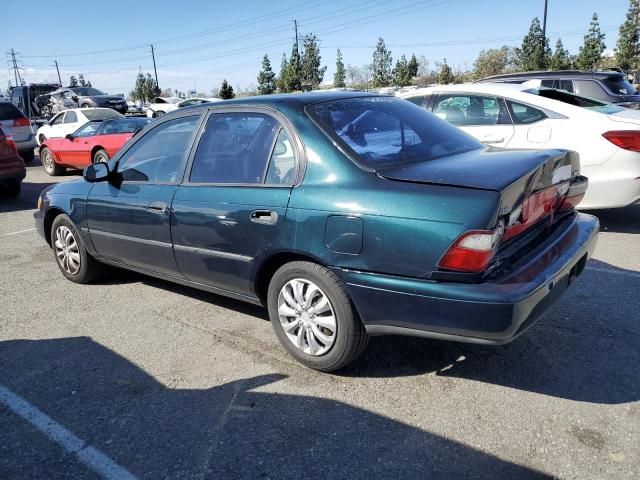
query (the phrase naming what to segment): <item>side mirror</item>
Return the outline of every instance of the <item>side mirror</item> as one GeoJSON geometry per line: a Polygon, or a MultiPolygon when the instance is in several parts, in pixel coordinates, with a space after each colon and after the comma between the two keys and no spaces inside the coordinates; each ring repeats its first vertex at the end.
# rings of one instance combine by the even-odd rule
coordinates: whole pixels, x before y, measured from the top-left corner
{"type": "Polygon", "coordinates": [[[85,180],[91,183],[99,182],[108,180],[111,174],[108,164],[100,162],[87,166],[84,170],[83,175],[85,180]]]}
{"type": "Polygon", "coordinates": [[[72,141],[73,141],[74,137],[74,135],[70,133],[70,134],[65,135],[65,139],[72,141]]]}
{"type": "Polygon", "coordinates": [[[75,101],[77,101],[79,97],[76,95],[72,95],[72,99],[75,101]]]}

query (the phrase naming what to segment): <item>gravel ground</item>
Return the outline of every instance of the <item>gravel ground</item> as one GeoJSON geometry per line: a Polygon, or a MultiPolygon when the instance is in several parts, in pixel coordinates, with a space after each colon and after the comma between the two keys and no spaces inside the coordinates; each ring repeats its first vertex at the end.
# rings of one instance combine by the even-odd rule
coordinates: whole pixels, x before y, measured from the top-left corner
{"type": "MultiPolygon", "coordinates": [[[[8,392],[27,402],[31,413],[19,415],[0,401],[0,479],[124,478],[127,471],[131,478],[372,478],[562,478],[585,479],[639,478],[640,472],[640,312],[640,207],[598,213],[603,229],[594,260],[566,294],[526,335],[505,347],[485,347],[398,337],[373,338],[361,360],[339,375],[320,374],[297,365],[279,346],[263,309],[127,272],[115,272],[95,285],[76,285],[66,280],[57,269],[50,250],[34,231],[32,215],[39,190],[53,181],[36,161],[29,169],[20,200],[0,200],[0,394],[8,392]],[[35,428],[34,409],[39,409],[50,426],[35,428]],[[69,448],[70,436],[78,441],[69,448]]],[[[73,172],[55,182],[78,178],[73,172]]]]}

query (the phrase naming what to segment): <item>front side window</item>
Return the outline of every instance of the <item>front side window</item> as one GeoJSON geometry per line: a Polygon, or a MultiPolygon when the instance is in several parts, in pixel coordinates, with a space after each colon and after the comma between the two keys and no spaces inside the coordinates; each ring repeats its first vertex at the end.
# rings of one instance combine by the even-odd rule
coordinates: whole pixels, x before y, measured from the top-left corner
{"type": "Polygon", "coordinates": [[[65,114],[64,122],[65,124],[70,123],[76,123],[78,120],[76,112],[71,111],[67,111],[66,116],[65,114]]]}
{"type": "Polygon", "coordinates": [[[271,116],[258,113],[215,113],[210,116],[200,139],[193,162],[189,181],[195,183],[252,184],[264,183],[267,166],[273,149],[276,136],[280,129],[278,122],[271,116]]]}
{"type": "Polygon", "coordinates": [[[462,95],[440,95],[437,100],[434,106],[433,113],[440,117],[457,126],[479,126],[503,124],[507,124],[511,123],[509,116],[504,107],[503,103],[497,98],[493,96],[470,95],[464,94],[462,95]]]}
{"type": "Polygon", "coordinates": [[[366,168],[374,170],[409,163],[418,163],[483,148],[481,143],[450,124],[429,113],[424,109],[398,98],[379,96],[371,96],[329,101],[311,105],[307,109],[307,113],[332,140],[343,147],[358,164],[366,168]]]}
{"type": "Polygon", "coordinates": [[[546,115],[541,111],[533,107],[508,100],[507,102],[511,111],[514,123],[519,124],[530,124],[546,118],[546,115]]]}
{"type": "Polygon", "coordinates": [[[51,125],[57,125],[62,123],[65,113],[63,112],[53,118],[50,122],[51,125]]]}
{"type": "Polygon", "coordinates": [[[125,153],[119,162],[117,170],[123,181],[139,181],[159,183],[174,183],[178,181],[183,161],[189,147],[199,116],[190,116],[172,120],[161,124],[148,132],[125,153]]]}
{"type": "Polygon", "coordinates": [[[75,132],[74,136],[79,138],[90,137],[96,135],[99,130],[101,126],[99,122],[90,122],[79,129],[75,132]]]}

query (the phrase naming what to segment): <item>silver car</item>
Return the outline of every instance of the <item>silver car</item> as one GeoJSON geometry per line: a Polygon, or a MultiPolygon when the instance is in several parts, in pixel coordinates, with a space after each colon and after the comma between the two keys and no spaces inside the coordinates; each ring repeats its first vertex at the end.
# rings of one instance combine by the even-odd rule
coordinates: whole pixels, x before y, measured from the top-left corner
{"type": "Polygon", "coordinates": [[[36,145],[35,133],[30,120],[17,108],[12,103],[0,101],[0,125],[5,134],[12,136],[16,144],[19,154],[26,163],[34,161],[34,149],[36,145]]]}

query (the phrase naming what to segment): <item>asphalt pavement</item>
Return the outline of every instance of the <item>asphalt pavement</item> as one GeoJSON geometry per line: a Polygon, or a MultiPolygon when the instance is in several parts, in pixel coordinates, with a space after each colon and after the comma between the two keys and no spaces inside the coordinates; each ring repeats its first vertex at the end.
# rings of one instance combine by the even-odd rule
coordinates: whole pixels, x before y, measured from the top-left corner
{"type": "Polygon", "coordinates": [[[35,232],[32,215],[39,191],[51,182],[78,179],[77,171],[55,179],[46,175],[37,161],[30,167],[19,200],[0,199],[0,479],[137,478],[141,479],[280,478],[513,478],[638,479],[640,471],[640,207],[597,213],[603,227],[595,257],[562,299],[525,335],[503,347],[477,346],[399,337],[373,337],[365,353],[354,365],[336,375],[321,374],[298,365],[277,342],[264,309],[124,271],[115,271],[95,284],[77,286],[64,278],[55,264],[51,250],[35,232]]]}

